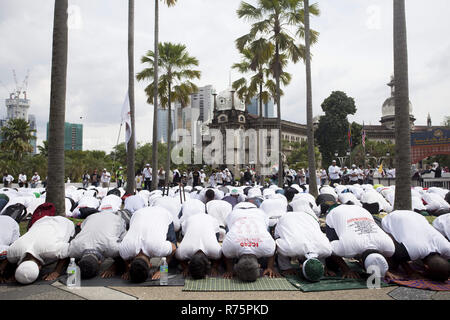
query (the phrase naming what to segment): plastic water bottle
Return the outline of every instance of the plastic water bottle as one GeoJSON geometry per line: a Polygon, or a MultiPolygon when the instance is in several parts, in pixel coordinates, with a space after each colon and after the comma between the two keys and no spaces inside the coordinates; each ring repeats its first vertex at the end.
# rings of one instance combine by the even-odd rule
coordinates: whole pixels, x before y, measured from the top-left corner
{"type": "Polygon", "coordinates": [[[163,257],[162,260],[160,267],[160,285],[164,285],[167,286],[168,284],[168,265],[165,257],[163,257]]]}
{"type": "Polygon", "coordinates": [[[67,269],[67,281],[66,283],[67,287],[75,288],[79,288],[81,285],[81,275],[80,268],[76,265],[75,260],[75,258],[70,258],[70,263],[67,269]]]}

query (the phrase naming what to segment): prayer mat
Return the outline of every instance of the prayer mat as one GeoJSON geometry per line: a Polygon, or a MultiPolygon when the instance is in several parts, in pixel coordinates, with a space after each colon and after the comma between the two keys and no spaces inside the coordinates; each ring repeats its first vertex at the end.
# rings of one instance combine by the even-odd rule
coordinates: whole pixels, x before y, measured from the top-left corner
{"type": "MultiPolygon", "coordinates": [[[[58,279],[50,281],[42,280],[43,276],[50,273],[54,270],[56,266],[56,262],[49,265],[44,266],[40,272],[40,273],[36,281],[28,285],[49,285],[50,285],[62,278],[64,276],[60,276],[58,279]]],[[[0,283],[0,286],[28,286],[24,285],[17,282],[13,282],[11,283],[0,283]]]]}
{"type": "Polygon", "coordinates": [[[186,279],[184,287],[182,291],[212,292],[213,291],[217,292],[232,291],[297,291],[297,289],[292,286],[290,282],[283,278],[269,278],[267,277],[259,278],[254,282],[246,283],[248,282],[243,282],[237,279],[226,279],[218,277],[212,277],[198,280],[186,279]]]}
{"type": "MultiPolygon", "coordinates": [[[[403,269],[399,268],[399,270],[392,273],[401,278],[399,279],[390,279],[389,282],[402,286],[419,289],[429,290],[436,291],[450,291],[450,281],[442,282],[433,281],[426,279],[408,279],[407,274],[403,272],[403,269]]],[[[423,272],[424,270],[423,264],[415,261],[415,262],[409,264],[413,269],[417,271],[423,272]]]]}
{"type": "Polygon", "coordinates": [[[393,279],[390,282],[398,285],[412,288],[429,290],[436,291],[450,291],[450,281],[448,280],[445,282],[438,282],[425,279],[410,280],[406,280],[400,279],[401,280],[393,279]]]}
{"type": "MultiPolygon", "coordinates": [[[[320,281],[316,282],[311,282],[305,279],[299,268],[296,275],[289,275],[285,278],[294,286],[299,290],[306,292],[332,291],[341,290],[368,289],[368,285],[366,280],[368,276],[363,270],[359,264],[355,262],[347,262],[347,263],[351,270],[358,272],[362,279],[345,279],[338,275],[331,277],[323,277],[320,281]]],[[[394,286],[394,284],[389,284],[382,281],[381,280],[380,285],[381,288],[390,286],[394,286]]]]}

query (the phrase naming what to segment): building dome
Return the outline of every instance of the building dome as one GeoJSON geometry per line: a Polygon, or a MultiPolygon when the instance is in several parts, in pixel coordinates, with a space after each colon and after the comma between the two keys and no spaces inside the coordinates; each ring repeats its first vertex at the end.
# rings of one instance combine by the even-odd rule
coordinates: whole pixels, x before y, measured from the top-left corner
{"type": "MultiPolygon", "coordinates": [[[[232,92],[230,91],[234,90],[230,88],[226,90],[221,92],[217,95],[217,109],[218,111],[225,110],[231,110],[232,108],[232,92]]],[[[239,98],[236,92],[234,94],[234,102],[235,108],[236,110],[245,111],[245,105],[244,101],[239,98]]]]}
{"type": "MultiPolygon", "coordinates": [[[[386,117],[395,116],[395,99],[394,97],[390,97],[383,103],[382,110],[382,117],[386,117]]],[[[410,101],[409,103],[409,112],[411,116],[412,114],[412,105],[410,101]]]]}

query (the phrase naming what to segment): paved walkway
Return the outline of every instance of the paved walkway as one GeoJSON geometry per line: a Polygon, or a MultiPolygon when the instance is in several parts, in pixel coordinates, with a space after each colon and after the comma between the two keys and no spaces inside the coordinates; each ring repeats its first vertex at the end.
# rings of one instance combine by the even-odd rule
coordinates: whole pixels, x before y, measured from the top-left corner
{"type": "Polygon", "coordinates": [[[336,291],[314,292],[309,293],[298,291],[275,291],[225,292],[182,292],[183,287],[111,287],[83,287],[79,289],[70,289],[58,282],[49,285],[9,286],[0,286],[0,300],[450,300],[450,292],[439,292],[401,287],[390,287],[378,289],[365,289],[336,291]]]}

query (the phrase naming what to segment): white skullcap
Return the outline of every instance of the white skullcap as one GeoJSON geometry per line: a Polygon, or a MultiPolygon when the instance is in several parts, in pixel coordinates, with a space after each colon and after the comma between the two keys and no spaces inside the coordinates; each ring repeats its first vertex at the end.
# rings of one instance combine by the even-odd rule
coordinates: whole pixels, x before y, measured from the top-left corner
{"type": "Polygon", "coordinates": [[[364,266],[366,270],[371,266],[376,266],[379,268],[381,277],[384,278],[385,275],[389,268],[388,264],[386,260],[381,254],[377,253],[372,253],[367,256],[364,262],[364,266]]]}
{"type": "Polygon", "coordinates": [[[29,284],[35,281],[37,278],[39,274],[39,268],[36,262],[32,261],[25,261],[20,264],[17,268],[15,273],[15,277],[18,282],[22,284],[29,284]]]}
{"type": "Polygon", "coordinates": [[[262,195],[262,193],[260,189],[258,188],[250,188],[252,189],[248,190],[248,198],[259,197],[263,196],[262,195]]]}

